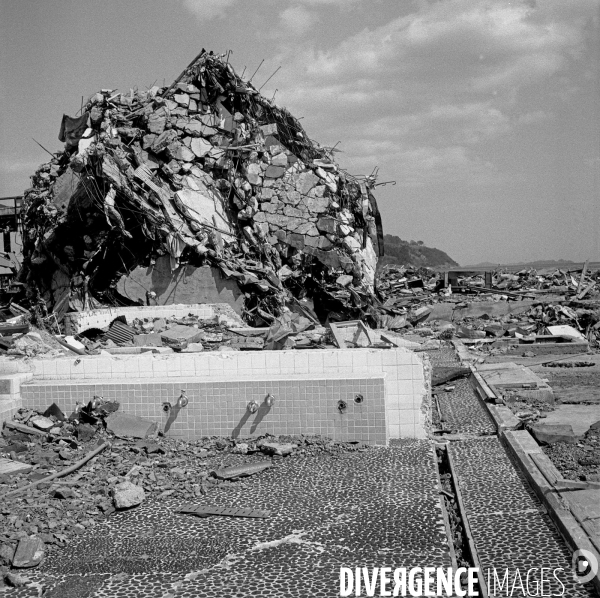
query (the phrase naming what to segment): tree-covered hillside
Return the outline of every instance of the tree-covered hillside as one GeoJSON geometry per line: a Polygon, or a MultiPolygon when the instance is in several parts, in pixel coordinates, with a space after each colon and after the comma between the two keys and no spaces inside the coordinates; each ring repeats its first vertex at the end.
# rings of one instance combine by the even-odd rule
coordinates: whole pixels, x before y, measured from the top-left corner
{"type": "Polygon", "coordinates": [[[405,241],[394,235],[387,234],[384,236],[385,242],[385,255],[379,261],[380,266],[387,264],[410,264],[418,267],[421,266],[435,268],[446,268],[459,266],[459,264],[453,260],[444,252],[438,249],[425,246],[422,241],[405,241]]]}

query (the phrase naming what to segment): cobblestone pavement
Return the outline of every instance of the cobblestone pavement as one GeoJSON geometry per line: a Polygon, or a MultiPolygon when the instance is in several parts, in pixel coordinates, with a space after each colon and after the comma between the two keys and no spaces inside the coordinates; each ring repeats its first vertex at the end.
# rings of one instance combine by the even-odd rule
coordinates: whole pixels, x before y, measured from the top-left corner
{"type": "Polygon", "coordinates": [[[431,350],[427,351],[429,358],[433,366],[460,366],[460,361],[453,347],[448,342],[444,342],[439,350],[431,350]]]}
{"type": "Polygon", "coordinates": [[[570,553],[545,511],[521,475],[512,464],[498,438],[490,437],[450,443],[449,447],[464,502],[466,513],[485,578],[489,570],[491,583],[489,589],[490,596],[520,596],[540,595],[539,585],[535,595],[536,582],[540,581],[540,567],[549,568],[545,573],[544,595],[554,595],[576,598],[597,596],[592,589],[576,584],[570,574],[570,553]],[[509,591],[494,583],[493,567],[497,570],[499,579],[503,580],[507,567],[509,591]],[[526,578],[528,570],[539,569],[530,575],[529,595],[527,591],[526,578]],[[552,576],[555,569],[558,581],[552,576]],[[521,579],[526,592],[521,590],[521,579]]]}
{"type": "Polygon", "coordinates": [[[460,379],[449,383],[456,388],[452,391],[446,393],[443,386],[436,388],[437,399],[442,419],[442,427],[446,430],[456,434],[460,433],[464,434],[491,435],[496,433],[496,429],[488,411],[474,391],[468,379],[460,379]]]}
{"type": "MultiPolygon", "coordinates": [[[[210,494],[210,504],[270,509],[273,515],[265,520],[217,517],[201,518],[175,514],[176,501],[168,499],[113,516],[104,524],[78,538],[63,551],[47,559],[31,577],[47,589],[45,598],[211,597],[265,597],[282,598],[339,596],[339,567],[379,567],[450,566],[451,562],[437,489],[432,446],[428,441],[396,441],[388,448],[375,448],[338,457],[289,457],[276,463],[275,467],[247,480],[222,486],[210,494]]],[[[35,587],[7,592],[10,596],[38,596],[35,587]]]]}

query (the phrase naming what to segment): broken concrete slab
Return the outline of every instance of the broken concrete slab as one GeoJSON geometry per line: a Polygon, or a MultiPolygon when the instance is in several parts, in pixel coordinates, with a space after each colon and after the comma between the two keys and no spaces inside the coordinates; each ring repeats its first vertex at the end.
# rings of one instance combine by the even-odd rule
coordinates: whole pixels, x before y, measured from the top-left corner
{"type": "Polygon", "coordinates": [[[158,430],[158,424],[133,415],[119,411],[109,414],[105,420],[107,430],[116,436],[122,438],[146,438],[155,435],[158,430]]]}
{"type": "Polygon", "coordinates": [[[555,326],[548,326],[547,329],[550,334],[554,336],[565,336],[577,339],[583,341],[587,341],[584,335],[579,331],[573,327],[568,325],[557,325],[555,326]]]}
{"type": "Polygon", "coordinates": [[[555,400],[553,391],[546,381],[538,376],[531,370],[527,367],[510,362],[499,364],[483,364],[477,366],[477,370],[486,383],[494,392],[497,396],[501,396],[504,391],[513,391],[521,396],[542,401],[553,404],[555,400]]]}
{"type": "Polygon", "coordinates": [[[32,466],[21,462],[8,459],[4,458],[0,458],[0,476],[5,475],[12,475],[26,472],[31,470],[32,466]]]}
{"type": "Polygon", "coordinates": [[[550,425],[563,424],[570,425],[577,436],[582,436],[592,427],[591,424],[600,418],[600,405],[556,404],[552,412],[547,412],[543,423],[550,425]]]}
{"type": "Polygon", "coordinates": [[[196,343],[202,340],[204,335],[203,331],[197,328],[191,326],[177,325],[172,328],[159,334],[164,344],[176,348],[183,349],[191,343],[196,343]]]}
{"type": "Polygon", "coordinates": [[[538,442],[539,443],[544,445],[549,444],[554,444],[558,442],[563,442],[575,445],[580,437],[576,435],[571,425],[563,424],[553,424],[537,423],[531,427],[531,433],[538,442]]]}
{"type": "Polygon", "coordinates": [[[30,420],[33,426],[42,431],[47,432],[56,425],[52,420],[47,417],[41,416],[33,416],[30,420]]]}
{"type": "Polygon", "coordinates": [[[45,555],[45,546],[43,541],[37,536],[29,536],[31,537],[21,538],[17,546],[13,559],[12,566],[15,568],[30,568],[38,566],[42,561],[45,555]]]}

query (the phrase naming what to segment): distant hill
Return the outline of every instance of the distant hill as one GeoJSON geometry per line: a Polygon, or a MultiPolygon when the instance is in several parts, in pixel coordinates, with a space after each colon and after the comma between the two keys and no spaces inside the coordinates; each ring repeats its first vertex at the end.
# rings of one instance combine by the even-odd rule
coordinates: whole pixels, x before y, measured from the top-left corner
{"type": "Polygon", "coordinates": [[[384,235],[385,247],[385,255],[379,259],[379,265],[382,266],[388,264],[408,264],[419,267],[444,268],[457,267],[460,265],[453,260],[444,252],[438,249],[425,246],[422,241],[405,241],[396,236],[387,234],[384,235]]]}

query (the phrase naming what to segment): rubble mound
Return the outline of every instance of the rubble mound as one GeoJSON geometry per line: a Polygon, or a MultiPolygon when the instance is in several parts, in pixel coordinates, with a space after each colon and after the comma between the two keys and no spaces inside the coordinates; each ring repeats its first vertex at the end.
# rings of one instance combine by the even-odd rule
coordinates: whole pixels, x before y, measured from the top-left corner
{"type": "Polygon", "coordinates": [[[322,147],[310,139],[296,118],[259,93],[252,83],[239,77],[224,56],[203,51],[170,86],[123,92],[103,89],[84,103],[80,117],[63,116],[59,137],[66,147],[37,170],[24,197],[24,263],[18,279],[28,288],[30,303],[46,314],[52,311],[60,317],[66,312],[123,303],[115,288],[119,279],[138,266],[152,266],[160,256],[169,256],[172,272],[182,264],[216,266],[225,278],[234,279],[245,294],[245,320],[254,325],[269,324],[299,298],[312,297],[318,313],[341,312],[352,317],[368,317],[374,298],[374,280],[377,256],[383,255],[383,230],[373,191],[377,178],[352,176],[335,164],[332,148],[322,147]]]}

